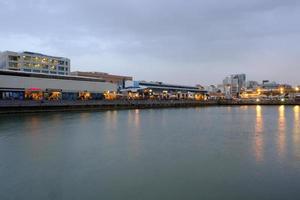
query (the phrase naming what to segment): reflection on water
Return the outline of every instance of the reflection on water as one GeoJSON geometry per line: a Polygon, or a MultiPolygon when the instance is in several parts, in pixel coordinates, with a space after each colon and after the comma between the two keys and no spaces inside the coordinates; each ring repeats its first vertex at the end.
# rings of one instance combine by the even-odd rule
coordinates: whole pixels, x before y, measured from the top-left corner
{"type": "Polygon", "coordinates": [[[257,106],[237,107],[213,107],[181,109],[125,110],[115,111],[67,113],[51,113],[24,115],[17,115],[13,117],[0,117],[0,135],[8,135],[0,138],[0,199],[44,199],[48,200],[57,199],[62,196],[66,199],[166,199],[179,200],[188,198],[192,199],[241,199],[245,200],[260,199],[297,199],[300,195],[299,189],[300,179],[300,107],[278,106],[257,106]],[[251,191],[246,189],[251,183],[251,191]]]}
{"type": "Polygon", "coordinates": [[[140,126],[140,110],[138,109],[134,109],[136,110],[132,110],[128,111],[128,119],[129,133],[131,144],[132,155],[136,157],[137,156],[139,155],[140,151],[140,131],[141,133],[140,126]]]}
{"type": "MultiPolygon", "coordinates": [[[[117,127],[117,122],[118,118],[117,120],[118,115],[117,111],[106,111],[105,114],[105,123],[107,127],[108,125],[109,131],[107,135],[107,139],[109,144],[111,144],[115,143],[116,139],[116,132],[115,134],[117,127]]],[[[99,119],[102,120],[102,119],[103,118],[99,119]]],[[[100,128],[102,128],[101,126],[100,128]]]]}
{"type": "Polygon", "coordinates": [[[254,143],[255,155],[256,159],[258,162],[263,161],[264,151],[263,153],[264,149],[263,126],[263,122],[262,107],[258,105],[257,107],[256,105],[256,116],[255,133],[255,138],[254,143]]]}
{"type": "Polygon", "coordinates": [[[294,112],[294,118],[293,135],[293,144],[294,154],[299,160],[300,156],[300,106],[295,106],[293,110],[294,112]]]}
{"type": "Polygon", "coordinates": [[[26,125],[28,126],[30,131],[28,132],[33,135],[39,134],[38,133],[38,132],[40,124],[40,118],[37,116],[32,116],[31,118],[27,118],[26,122],[27,120],[26,125]]]}
{"type": "Polygon", "coordinates": [[[283,105],[278,108],[279,115],[278,113],[278,136],[277,140],[278,148],[278,153],[279,157],[284,158],[286,151],[286,121],[285,110],[285,106],[283,105]]]}

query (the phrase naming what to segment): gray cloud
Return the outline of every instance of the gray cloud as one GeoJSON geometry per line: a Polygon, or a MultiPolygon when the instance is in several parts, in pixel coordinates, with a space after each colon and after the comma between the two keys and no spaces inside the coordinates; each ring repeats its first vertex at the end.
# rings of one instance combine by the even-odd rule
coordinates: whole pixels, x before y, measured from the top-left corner
{"type": "Polygon", "coordinates": [[[226,74],[244,72],[248,74],[250,79],[272,79],[285,82],[298,83],[296,74],[300,72],[298,55],[300,48],[298,44],[300,40],[300,2],[295,0],[225,0],[192,0],[188,1],[178,0],[151,1],[147,0],[110,0],[106,1],[88,0],[83,1],[59,0],[1,0],[0,22],[0,50],[28,50],[71,57],[73,69],[105,71],[115,73],[133,75],[138,79],[158,80],[176,83],[192,84],[199,83],[207,84],[220,82],[226,74]]]}

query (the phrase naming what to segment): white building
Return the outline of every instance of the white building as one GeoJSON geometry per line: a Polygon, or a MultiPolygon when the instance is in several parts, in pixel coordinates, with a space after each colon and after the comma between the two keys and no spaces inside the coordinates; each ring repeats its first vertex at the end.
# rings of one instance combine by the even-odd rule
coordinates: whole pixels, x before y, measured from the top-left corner
{"type": "Polygon", "coordinates": [[[244,74],[236,74],[228,76],[223,80],[224,90],[227,96],[238,96],[241,92],[242,90],[246,88],[246,75],[244,74]]]}
{"type": "Polygon", "coordinates": [[[50,56],[38,53],[28,52],[21,52],[3,51],[5,52],[0,52],[0,69],[9,70],[37,73],[52,74],[65,75],[69,75],[70,73],[70,59],[61,57],[50,56]]]}

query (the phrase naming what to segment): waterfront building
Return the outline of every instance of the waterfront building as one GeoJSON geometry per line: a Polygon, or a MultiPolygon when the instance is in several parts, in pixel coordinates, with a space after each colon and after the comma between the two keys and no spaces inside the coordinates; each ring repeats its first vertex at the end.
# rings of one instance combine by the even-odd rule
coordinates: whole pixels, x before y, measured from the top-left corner
{"type": "Polygon", "coordinates": [[[117,91],[117,85],[112,83],[105,82],[104,80],[98,78],[84,77],[80,77],[76,76],[51,74],[33,73],[19,71],[5,70],[0,70],[0,99],[15,99],[22,100],[26,99],[35,100],[76,100],[80,99],[84,100],[93,99],[100,99],[104,98],[104,94],[110,91],[117,91]]]}
{"type": "Polygon", "coordinates": [[[129,95],[134,94],[133,96],[137,98],[149,98],[170,99],[196,99],[200,100],[204,99],[207,93],[207,91],[200,89],[196,86],[188,86],[180,85],[168,84],[160,82],[156,82],[136,81],[126,81],[125,88],[123,92],[125,91],[129,93],[129,95]]]}
{"type": "Polygon", "coordinates": [[[224,85],[223,84],[219,84],[218,83],[217,88],[219,92],[224,94],[224,85]]]}
{"type": "Polygon", "coordinates": [[[271,82],[268,80],[264,80],[262,83],[261,87],[264,89],[270,89],[268,90],[274,89],[278,89],[280,85],[280,84],[277,83],[273,81],[271,82]]]}
{"type": "Polygon", "coordinates": [[[205,86],[204,89],[205,90],[209,93],[218,93],[219,91],[219,89],[214,85],[208,85],[210,86],[205,86]]]}
{"type": "Polygon", "coordinates": [[[106,73],[100,72],[92,72],[74,71],[76,72],[71,72],[72,75],[79,76],[90,77],[99,78],[107,82],[108,82],[112,83],[117,84],[120,89],[125,87],[125,82],[128,81],[132,81],[133,79],[132,77],[128,76],[114,75],[106,73]]]}
{"type": "Polygon", "coordinates": [[[66,58],[46,55],[38,53],[28,52],[19,52],[5,51],[1,53],[0,54],[0,69],[29,72],[35,73],[52,74],[65,75],[69,75],[70,71],[70,59],[66,58]]]}
{"type": "Polygon", "coordinates": [[[259,87],[259,83],[256,81],[247,81],[246,84],[246,88],[249,89],[255,89],[259,87]]]}
{"type": "Polygon", "coordinates": [[[241,92],[246,88],[246,75],[244,74],[232,74],[234,75],[227,76],[223,81],[224,91],[227,97],[238,97],[241,92]]]}

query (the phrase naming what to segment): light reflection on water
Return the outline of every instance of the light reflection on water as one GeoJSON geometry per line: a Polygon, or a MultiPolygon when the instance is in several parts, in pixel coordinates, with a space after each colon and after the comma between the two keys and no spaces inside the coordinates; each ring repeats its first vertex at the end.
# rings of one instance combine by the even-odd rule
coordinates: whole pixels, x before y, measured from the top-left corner
{"type": "Polygon", "coordinates": [[[277,140],[278,150],[278,155],[282,160],[286,154],[286,122],[285,111],[285,107],[284,105],[280,105],[278,109],[278,136],[277,140]]]}
{"type": "Polygon", "coordinates": [[[12,117],[0,116],[0,199],[129,199],[202,199],[298,199],[300,193],[298,188],[300,184],[300,106],[244,106],[242,107],[207,107],[183,109],[131,110],[94,112],[18,115],[12,117]]]}
{"type": "Polygon", "coordinates": [[[128,113],[128,123],[129,129],[128,133],[130,138],[130,143],[132,154],[133,157],[139,156],[140,152],[141,145],[140,138],[140,132],[141,134],[140,125],[140,110],[138,109],[134,109],[136,110],[129,110],[128,113]]]}
{"type": "Polygon", "coordinates": [[[295,106],[293,110],[294,114],[293,132],[293,144],[294,154],[296,158],[300,160],[300,106],[295,106]]]}
{"type": "Polygon", "coordinates": [[[263,122],[262,107],[258,105],[257,107],[256,105],[256,116],[255,133],[255,143],[254,141],[255,154],[256,160],[259,162],[263,161],[264,157],[264,143],[263,122]]]}

